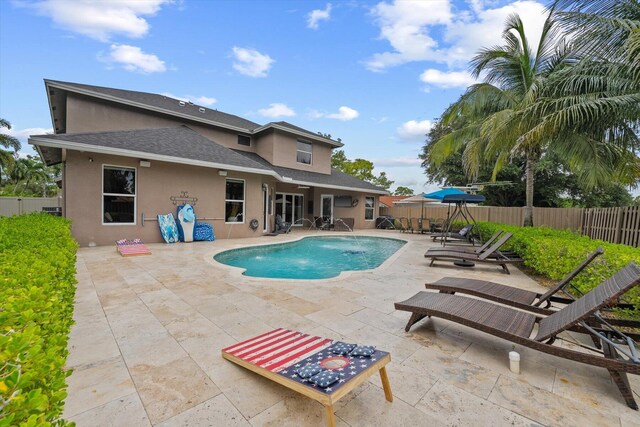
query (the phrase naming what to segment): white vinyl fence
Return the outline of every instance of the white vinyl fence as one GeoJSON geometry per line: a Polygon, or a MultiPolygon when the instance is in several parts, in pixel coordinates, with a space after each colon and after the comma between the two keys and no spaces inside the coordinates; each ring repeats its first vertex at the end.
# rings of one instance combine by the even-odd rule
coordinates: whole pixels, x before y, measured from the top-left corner
{"type": "Polygon", "coordinates": [[[43,210],[43,208],[58,208],[62,206],[62,199],[58,197],[45,198],[31,197],[0,197],[0,216],[6,216],[19,215],[43,210]]]}

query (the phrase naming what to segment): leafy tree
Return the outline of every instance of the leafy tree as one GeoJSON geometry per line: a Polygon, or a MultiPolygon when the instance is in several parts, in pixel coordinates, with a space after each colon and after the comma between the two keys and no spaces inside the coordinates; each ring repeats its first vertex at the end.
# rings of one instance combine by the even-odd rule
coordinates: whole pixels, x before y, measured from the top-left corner
{"type": "Polygon", "coordinates": [[[31,196],[52,196],[58,194],[58,188],[55,182],[56,178],[60,175],[60,166],[46,167],[40,158],[28,155],[27,157],[15,160],[13,165],[6,171],[7,178],[4,185],[0,187],[0,194],[8,195],[31,196]]]}
{"type": "Polygon", "coordinates": [[[481,49],[472,60],[470,64],[472,75],[476,78],[483,74],[485,82],[471,86],[443,115],[444,126],[463,121],[462,126],[439,139],[429,152],[429,161],[437,165],[464,146],[463,163],[467,175],[476,179],[483,162],[491,161],[494,165],[492,179],[496,179],[498,173],[513,155],[522,155],[525,159],[526,195],[525,214],[525,225],[533,225],[534,169],[549,141],[545,139],[532,140],[526,145],[520,143],[520,137],[533,126],[527,122],[518,118],[518,112],[535,101],[535,93],[538,86],[555,71],[565,66],[573,59],[565,43],[558,40],[556,25],[550,13],[546,19],[537,49],[533,51],[525,33],[524,24],[517,14],[507,17],[503,34],[504,45],[481,49]]]}
{"type": "MultiPolygon", "coordinates": [[[[614,183],[605,184],[591,188],[584,186],[580,178],[569,170],[554,153],[547,153],[537,162],[534,172],[536,185],[534,189],[534,205],[541,207],[600,207],[627,206],[631,204],[630,195],[622,185],[614,183]]],[[[444,186],[463,186],[468,184],[469,180],[464,172],[463,161],[464,146],[448,157],[438,168],[428,161],[428,154],[432,145],[445,135],[453,131],[453,127],[444,127],[441,120],[437,120],[428,134],[420,156],[428,182],[444,186]]],[[[486,205],[495,206],[522,206],[525,202],[525,177],[521,174],[525,164],[525,160],[522,156],[513,157],[496,175],[496,185],[486,185],[479,193],[487,198],[486,205]]],[[[492,168],[485,163],[480,166],[476,182],[490,182],[492,175],[492,168]]]]}
{"type": "Polygon", "coordinates": [[[342,172],[356,177],[360,179],[371,183],[387,190],[393,185],[393,181],[388,179],[385,172],[382,172],[376,177],[373,172],[374,166],[372,162],[364,159],[349,160],[346,156],[343,150],[337,150],[332,153],[332,168],[336,169],[342,172]]]}
{"type": "MultiPolygon", "coordinates": [[[[582,188],[604,188],[612,182],[631,182],[639,177],[640,163],[636,154],[637,146],[634,129],[639,125],[636,118],[640,103],[629,82],[629,74],[618,74],[618,81],[609,83],[613,75],[600,73],[599,78],[584,74],[588,69],[577,70],[590,61],[581,50],[575,50],[559,37],[559,29],[553,9],[546,20],[537,50],[533,52],[525,35],[523,23],[517,15],[508,17],[503,35],[504,45],[480,50],[471,62],[472,73],[476,78],[483,74],[485,82],[470,87],[464,95],[445,112],[443,119],[445,126],[461,122],[461,126],[438,140],[427,153],[429,162],[436,166],[463,147],[462,162],[467,175],[474,179],[478,177],[483,162],[493,162],[492,180],[508,161],[520,157],[524,159],[526,186],[525,225],[532,225],[535,174],[540,170],[537,166],[546,157],[558,160],[567,170],[577,174],[582,188]],[[590,91],[590,87],[597,87],[599,91],[590,91]],[[608,104],[601,101],[609,97],[608,104]]],[[[568,4],[606,3],[602,0],[579,0],[575,2],[558,0],[568,4]]],[[[597,74],[592,66],[592,74],[597,74]]]]}
{"type": "Polygon", "coordinates": [[[410,188],[403,186],[398,186],[393,193],[394,196],[412,196],[414,191],[410,188]]]}

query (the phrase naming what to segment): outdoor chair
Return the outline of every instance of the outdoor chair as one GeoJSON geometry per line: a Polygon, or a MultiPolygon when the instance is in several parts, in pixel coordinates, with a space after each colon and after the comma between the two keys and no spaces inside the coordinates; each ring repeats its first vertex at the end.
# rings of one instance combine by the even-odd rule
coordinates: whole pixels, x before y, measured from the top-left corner
{"type": "Polygon", "coordinates": [[[425,258],[431,258],[430,266],[432,266],[436,260],[452,261],[453,262],[468,261],[475,263],[489,264],[498,265],[502,267],[504,273],[510,274],[507,264],[523,262],[523,260],[510,254],[500,252],[499,248],[505,244],[513,235],[510,233],[506,233],[488,248],[480,254],[460,252],[444,248],[443,250],[435,252],[428,252],[424,254],[425,258]]]}
{"type": "Polygon", "coordinates": [[[418,232],[423,233],[422,226],[420,219],[416,218],[411,218],[410,221],[412,234],[414,232],[418,232]]]}
{"type": "Polygon", "coordinates": [[[412,313],[404,331],[408,332],[412,325],[426,317],[436,317],[455,322],[529,348],[563,358],[607,369],[629,407],[638,410],[626,373],[640,375],[640,359],[633,340],[628,336],[617,330],[606,320],[599,315],[599,310],[616,303],[619,297],[640,283],[640,267],[632,262],[586,294],[567,306],[546,317],[533,314],[474,298],[422,291],[405,301],[394,304],[396,309],[412,313]],[[582,347],[588,348],[589,353],[553,345],[556,340],[569,340],[558,335],[564,331],[573,331],[590,335],[594,341],[599,339],[602,350],[578,343],[582,347]],[[536,323],[538,325],[537,332],[533,334],[536,323]]]}
{"type": "Polygon", "coordinates": [[[433,241],[436,241],[437,239],[448,240],[465,240],[471,242],[472,236],[472,230],[474,226],[473,224],[466,224],[462,229],[457,232],[443,232],[432,236],[433,241]]]}
{"type": "Polygon", "coordinates": [[[404,217],[400,217],[399,220],[401,228],[399,229],[403,232],[407,232],[411,230],[411,227],[408,218],[404,217]]]}
{"type": "Polygon", "coordinates": [[[291,223],[287,222],[284,221],[280,215],[276,215],[275,218],[275,228],[274,232],[277,233],[287,233],[289,232],[291,227],[291,223]]]}
{"type": "Polygon", "coordinates": [[[458,293],[471,295],[502,304],[546,315],[555,312],[551,309],[552,303],[568,304],[576,300],[564,290],[570,285],[579,295],[583,294],[570,282],[600,255],[604,253],[603,247],[598,247],[595,251],[589,254],[587,258],[564,278],[543,294],[493,282],[475,279],[456,277],[445,277],[433,283],[424,284],[427,289],[437,290],[441,293],[451,294],[458,293]],[[564,292],[566,297],[555,296],[560,292],[564,292]]]}
{"type": "Polygon", "coordinates": [[[499,230],[493,235],[481,246],[477,248],[473,247],[453,246],[455,247],[434,247],[427,250],[426,254],[432,254],[446,252],[468,253],[473,254],[480,254],[486,250],[501,235],[503,231],[499,230]]]}

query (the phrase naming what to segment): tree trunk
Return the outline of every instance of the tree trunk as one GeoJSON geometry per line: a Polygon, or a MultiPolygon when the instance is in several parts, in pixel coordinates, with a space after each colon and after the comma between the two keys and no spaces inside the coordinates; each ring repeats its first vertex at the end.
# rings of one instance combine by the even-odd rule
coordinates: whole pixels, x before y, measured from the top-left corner
{"type": "Polygon", "coordinates": [[[536,160],[532,154],[528,154],[526,164],[525,170],[526,180],[526,204],[524,212],[524,225],[529,227],[533,226],[533,204],[534,182],[534,168],[536,160]]]}

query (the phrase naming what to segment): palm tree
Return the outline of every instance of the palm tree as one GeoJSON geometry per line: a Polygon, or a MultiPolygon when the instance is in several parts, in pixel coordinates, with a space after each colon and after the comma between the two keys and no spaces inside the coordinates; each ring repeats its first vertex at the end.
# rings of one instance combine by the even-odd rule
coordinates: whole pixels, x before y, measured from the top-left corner
{"type": "MultiPolygon", "coordinates": [[[[0,174],[6,174],[7,170],[14,164],[15,157],[14,159],[15,154],[21,147],[19,140],[12,136],[0,132],[0,146],[12,149],[13,153],[9,151],[3,150],[0,149],[0,174]]],[[[0,129],[4,128],[11,129],[11,124],[7,120],[0,118],[0,129]]]]}
{"type": "MultiPolygon", "coordinates": [[[[6,148],[9,148],[16,152],[21,149],[21,145],[20,141],[16,138],[12,136],[2,133],[0,133],[0,145],[6,148]]],[[[0,118],[0,128],[7,128],[9,131],[11,128],[11,124],[7,120],[0,118]]]]}
{"type": "Polygon", "coordinates": [[[522,119],[543,118],[521,137],[524,144],[553,135],[559,140],[570,142],[574,140],[576,135],[582,136],[582,144],[563,144],[564,156],[581,167],[582,181],[592,185],[601,181],[616,181],[633,185],[640,179],[640,161],[637,155],[640,144],[637,133],[640,126],[640,3],[636,0],[556,0],[554,7],[564,9],[556,13],[558,22],[565,27],[581,59],[579,63],[552,76],[540,90],[537,101],[522,112],[522,119]]]}
{"type": "Polygon", "coordinates": [[[532,123],[522,120],[520,112],[535,102],[538,89],[549,76],[572,63],[574,59],[566,43],[559,39],[557,27],[551,12],[545,21],[537,49],[533,50],[526,36],[523,22],[517,14],[507,17],[503,33],[504,45],[481,49],[472,60],[470,66],[472,74],[476,79],[483,75],[484,82],[471,86],[459,99],[446,110],[442,117],[444,126],[452,125],[456,130],[440,138],[431,148],[428,154],[428,161],[436,166],[452,155],[463,149],[463,164],[468,176],[475,178],[483,161],[494,162],[493,179],[513,154],[522,154],[526,159],[526,203],[524,225],[533,225],[533,197],[535,165],[550,142],[549,138],[542,138],[522,144],[521,136],[532,128],[532,123]]]}

